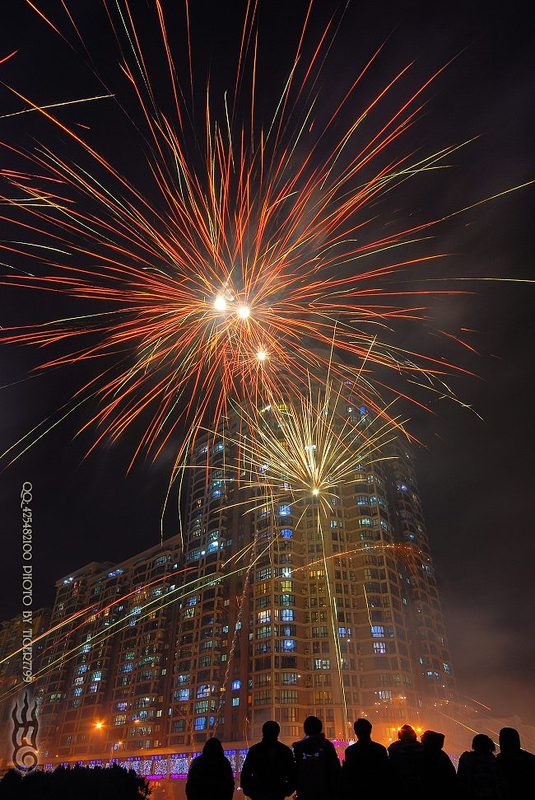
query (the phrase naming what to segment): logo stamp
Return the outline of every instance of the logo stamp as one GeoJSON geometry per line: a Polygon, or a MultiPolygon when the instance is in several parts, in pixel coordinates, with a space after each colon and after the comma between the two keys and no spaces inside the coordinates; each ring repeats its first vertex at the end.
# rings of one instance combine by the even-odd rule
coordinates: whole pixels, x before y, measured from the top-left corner
{"type": "Polygon", "coordinates": [[[34,769],[38,763],[37,737],[39,726],[37,715],[37,706],[35,701],[31,702],[28,696],[28,692],[25,692],[20,712],[18,703],[13,707],[12,712],[13,727],[12,734],[13,753],[12,758],[14,766],[22,772],[28,772],[34,769]]]}

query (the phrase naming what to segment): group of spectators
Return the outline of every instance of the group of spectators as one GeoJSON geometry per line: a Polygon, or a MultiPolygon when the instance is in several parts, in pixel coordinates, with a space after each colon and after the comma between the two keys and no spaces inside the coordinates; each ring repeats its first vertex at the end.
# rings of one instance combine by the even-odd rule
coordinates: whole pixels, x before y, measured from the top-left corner
{"type": "MultiPolygon", "coordinates": [[[[403,725],[398,732],[398,739],[387,748],[371,739],[372,726],[368,719],[358,719],[354,725],[357,741],[346,749],[344,761],[341,765],[334,744],[325,737],[321,720],[310,715],[304,722],[304,738],[289,747],[279,741],[280,726],[274,721],[265,722],[262,731],[262,740],[249,749],[241,771],[240,783],[243,793],[252,800],[281,800],[295,793],[297,800],[353,800],[359,796],[381,800],[395,796],[397,800],[456,800],[519,800],[535,796],[535,756],[521,749],[518,731],[512,728],[503,728],[499,735],[500,754],[496,757],[494,741],[484,734],[477,734],[472,741],[472,750],[461,754],[457,772],[449,756],[443,751],[444,734],[428,730],[422,734],[420,742],[411,725],[403,725]]],[[[201,755],[192,761],[186,786],[187,800],[232,800],[235,785],[231,766],[218,739],[212,737],[205,744],[201,755]]]]}

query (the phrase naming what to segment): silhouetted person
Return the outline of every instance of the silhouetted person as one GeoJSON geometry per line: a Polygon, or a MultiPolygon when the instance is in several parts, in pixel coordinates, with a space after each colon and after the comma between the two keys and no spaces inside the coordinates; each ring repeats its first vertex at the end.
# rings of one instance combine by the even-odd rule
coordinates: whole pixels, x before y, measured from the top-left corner
{"type": "Polygon", "coordinates": [[[280,727],[276,721],[267,721],[262,728],[262,740],[249,749],[241,771],[240,783],[244,794],[254,800],[281,800],[295,792],[295,763],[292,751],[289,747],[278,741],[280,727]]]}
{"type": "Polygon", "coordinates": [[[366,795],[379,800],[390,796],[392,786],[391,782],[390,765],[386,748],[371,739],[372,725],[367,718],[359,718],[354,724],[354,730],[357,737],[357,742],[349,746],[345,751],[345,758],[342,768],[342,793],[345,800],[349,800],[366,795]]]}
{"type": "Polygon", "coordinates": [[[191,761],[186,784],[186,795],[189,800],[232,800],[234,789],[234,780],[230,761],[225,757],[223,748],[219,739],[214,737],[207,740],[203,748],[202,754],[191,761]]]}
{"type": "Polygon", "coordinates": [[[518,730],[507,727],[501,729],[499,735],[500,752],[496,758],[498,766],[499,775],[507,800],[518,800],[535,796],[535,755],[522,749],[518,730]]]}
{"type": "Polygon", "coordinates": [[[423,733],[421,739],[423,747],[423,765],[422,769],[424,794],[428,797],[432,797],[436,800],[448,800],[456,798],[457,780],[455,768],[449,757],[443,750],[445,735],[441,733],[428,730],[423,733]]]}
{"type": "Polygon", "coordinates": [[[414,799],[423,797],[423,746],[417,739],[417,735],[412,726],[405,724],[398,730],[398,741],[392,743],[388,748],[388,752],[396,790],[397,796],[401,798],[410,798],[414,799]]]}
{"type": "Polygon", "coordinates": [[[472,751],[464,752],[460,757],[458,769],[458,780],[460,791],[460,796],[465,800],[492,800],[503,797],[499,787],[497,759],[494,755],[495,744],[486,734],[477,734],[472,740],[472,751]]]}
{"type": "Polygon", "coordinates": [[[327,739],[322,731],[323,726],[321,720],[314,716],[308,716],[304,723],[304,738],[293,744],[293,748],[296,764],[296,778],[297,800],[335,800],[339,793],[341,767],[334,745],[327,739]]]}

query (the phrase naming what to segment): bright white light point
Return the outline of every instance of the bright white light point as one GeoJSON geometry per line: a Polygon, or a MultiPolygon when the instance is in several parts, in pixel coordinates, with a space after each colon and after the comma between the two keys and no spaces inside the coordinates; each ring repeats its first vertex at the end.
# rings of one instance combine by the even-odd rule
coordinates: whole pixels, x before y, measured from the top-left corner
{"type": "Polygon", "coordinates": [[[319,489],[315,487],[315,488],[312,489],[312,495],[314,496],[318,496],[319,494],[319,489]]]}
{"type": "Polygon", "coordinates": [[[256,354],[257,358],[260,362],[264,362],[267,358],[267,352],[263,349],[259,349],[256,354]]]}
{"type": "Polygon", "coordinates": [[[243,320],[247,319],[250,315],[250,310],[249,306],[243,305],[237,309],[238,316],[243,320]]]}
{"type": "Polygon", "coordinates": [[[214,301],[213,306],[216,311],[223,312],[227,310],[227,302],[225,298],[222,294],[218,294],[214,301]]]}

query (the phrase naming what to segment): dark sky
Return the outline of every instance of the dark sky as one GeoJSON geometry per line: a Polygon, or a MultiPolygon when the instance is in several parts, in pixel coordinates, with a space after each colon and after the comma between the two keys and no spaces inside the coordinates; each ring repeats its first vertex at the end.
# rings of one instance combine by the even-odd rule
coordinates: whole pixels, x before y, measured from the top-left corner
{"type": "MultiPolygon", "coordinates": [[[[456,346],[445,345],[428,332],[407,329],[405,346],[442,354],[462,362],[478,376],[455,382],[457,392],[482,418],[449,403],[432,405],[430,414],[411,410],[413,430],[423,442],[417,453],[420,485],[461,692],[491,706],[498,713],[518,713],[535,725],[533,690],[535,655],[533,584],[535,553],[533,531],[533,287],[525,284],[469,283],[475,294],[432,303],[433,324],[438,328],[469,327],[477,330],[471,340],[480,355],[469,357],[456,346]]],[[[322,80],[322,91],[347,85],[373,50],[387,38],[381,61],[362,89],[370,97],[387,75],[414,58],[413,85],[450,59],[458,56],[427,94],[428,106],[402,146],[434,149],[477,136],[481,137],[453,157],[451,170],[406,186],[380,210],[382,215],[434,215],[451,211],[535,177],[533,101],[535,86],[533,26],[519,4],[450,2],[378,3],[354,1],[349,7],[332,58],[322,80]]],[[[51,604],[54,580],[90,560],[120,560],[158,541],[160,512],[169,464],[166,457],[156,464],[140,463],[130,475],[124,475],[131,451],[128,441],[101,449],[84,461],[89,437],[73,440],[77,419],[57,429],[1,475],[0,496],[3,537],[0,606],[2,619],[19,613],[19,529],[18,492],[23,480],[34,484],[36,604],[51,604]]],[[[434,250],[450,253],[443,275],[534,278],[533,188],[528,188],[461,215],[435,232],[434,250]]],[[[101,93],[101,87],[82,61],[21,3],[1,11],[0,58],[17,48],[18,56],[0,67],[0,79],[40,103],[101,93]]],[[[36,358],[33,353],[3,347],[0,383],[8,386],[1,392],[0,441],[3,450],[64,401],[84,377],[74,370],[23,381],[36,358]]],[[[195,69],[226,79],[239,34],[241,2],[217,3],[195,0],[192,21],[195,69]]],[[[266,95],[284,79],[306,5],[303,0],[286,3],[264,0],[261,19],[262,65],[266,95]]],[[[144,178],[124,119],[112,101],[75,110],[66,118],[90,125],[96,141],[120,167],[143,185],[144,178]]],[[[117,53],[103,26],[99,2],[76,2],[89,50],[105,74],[114,74],[117,53]]],[[[33,115],[0,121],[0,141],[30,145],[35,137],[69,153],[69,145],[33,115]]],[[[24,297],[1,288],[1,325],[47,318],[47,299],[24,297]]],[[[321,0],[311,22],[312,39],[339,3],[321,0]]],[[[0,114],[20,110],[21,103],[0,85],[0,114]]],[[[12,167],[10,154],[2,148],[0,167],[12,167]]],[[[1,223],[0,239],[13,239],[13,232],[1,223]]],[[[167,518],[167,533],[173,533],[175,516],[167,518]]]]}

